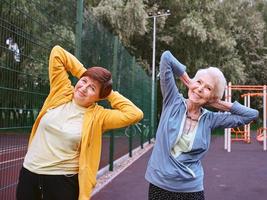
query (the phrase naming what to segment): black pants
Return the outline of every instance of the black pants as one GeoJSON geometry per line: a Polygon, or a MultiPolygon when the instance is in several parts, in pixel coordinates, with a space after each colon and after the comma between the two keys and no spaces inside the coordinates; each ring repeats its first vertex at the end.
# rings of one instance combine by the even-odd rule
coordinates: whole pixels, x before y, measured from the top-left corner
{"type": "Polygon", "coordinates": [[[33,173],[24,168],[22,168],[20,172],[19,181],[17,186],[16,197],[17,200],[58,200],[62,199],[67,200],[77,200],[79,195],[78,175],[69,176],[63,175],[41,175],[33,173]]]}
{"type": "Polygon", "coordinates": [[[168,191],[164,189],[158,187],[152,184],[150,184],[149,187],[149,200],[205,200],[204,193],[204,191],[194,192],[174,192],[168,191]]]}

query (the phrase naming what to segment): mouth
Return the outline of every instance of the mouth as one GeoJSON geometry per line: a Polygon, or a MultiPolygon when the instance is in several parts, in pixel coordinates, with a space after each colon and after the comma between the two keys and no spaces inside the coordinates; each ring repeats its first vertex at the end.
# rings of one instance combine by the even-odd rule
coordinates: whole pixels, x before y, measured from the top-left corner
{"type": "Polygon", "coordinates": [[[193,92],[193,96],[197,98],[201,98],[201,96],[197,93],[193,92]]]}
{"type": "Polygon", "coordinates": [[[78,90],[77,89],[77,94],[78,92],[79,96],[84,97],[86,96],[84,93],[78,90]]]}

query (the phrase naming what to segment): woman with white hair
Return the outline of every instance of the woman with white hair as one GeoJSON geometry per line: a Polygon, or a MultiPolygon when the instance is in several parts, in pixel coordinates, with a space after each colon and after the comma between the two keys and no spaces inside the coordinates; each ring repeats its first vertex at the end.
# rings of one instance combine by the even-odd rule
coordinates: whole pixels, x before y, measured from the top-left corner
{"type": "Polygon", "coordinates": [[[210,145],[211,133],[215,128],[231,128],[247,124],[258,118],[258,111],[241,105],[237,102],[231,103],[220,100],[223,95],[226,82],[223,74],[218,68],[212,67],[199,70],[191,80],[185,71],[186,67],[177,60],[169,51],[165,51],[161,56],[160,67],[160,81],[163,98],[163,107],[161,117],[156,135],[156,140],[151,157],[149,161],[145,177],[150,184],[149,189],[149,200],[205,200],[203,182],[204,174],[201,162],[201,160],[206,153],[210,145]],[[178,76],[182,83],[186,85],[188,89],[188,99],[184,98],[176,86],[174,75],[178,76]],[[209,106],[225,112],[212,112],[202,107],[209,106]]]}

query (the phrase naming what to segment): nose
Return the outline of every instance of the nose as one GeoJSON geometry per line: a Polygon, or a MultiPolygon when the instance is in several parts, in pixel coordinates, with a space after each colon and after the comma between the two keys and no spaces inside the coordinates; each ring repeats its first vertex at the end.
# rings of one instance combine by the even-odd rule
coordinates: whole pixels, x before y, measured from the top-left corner
{"type": "Polygon", "coordinates": [[[84,93],[87,92],[87,86],[85,85],[84,84],[81,88],[81,89],[84,93]]]}
{"type": "Polygon", "coordinates": [[[198,91],[201,92],[202,92],[203,89],[203,85],[201,85],[198,87],[198,91]]]}

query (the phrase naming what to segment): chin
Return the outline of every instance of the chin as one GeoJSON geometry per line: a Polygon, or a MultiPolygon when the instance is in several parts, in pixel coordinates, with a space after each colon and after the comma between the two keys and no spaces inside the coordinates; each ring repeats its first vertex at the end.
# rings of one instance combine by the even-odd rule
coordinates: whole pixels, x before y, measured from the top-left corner
{"type": "Polygon", "coordinates": [[[76,103],[80,105],[82,102],[82,100],[78,94],[75,95],[74,93],[73,99],[75,102],[76,103]]]}
{"type": "Polygon", "coordinates": [[[198,99],[193,99],[189,98],[189,99],[191,102],[192,103],[196,105],[203,106],[207,103],[202,101],[201,101],[198,99]]]}
{"type": "Polygon", "coordinates": [[[197,103],[201,100],[197,99],[194,98],[190,97],[189,97],[188,99],[193,103],[197,103]]]}

